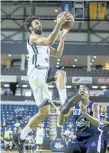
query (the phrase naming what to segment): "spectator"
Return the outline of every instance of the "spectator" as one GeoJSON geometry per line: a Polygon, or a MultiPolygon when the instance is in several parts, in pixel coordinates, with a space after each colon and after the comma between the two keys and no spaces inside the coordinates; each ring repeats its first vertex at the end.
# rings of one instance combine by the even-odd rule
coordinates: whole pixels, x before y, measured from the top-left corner
{"type": "Polygon", "coordinates": [[[4,139],[10,138],[9,137],[10,134],[9,129],[6,129],[5,133],[4,131],[4,139]]]}
{"type": "Polygon", "coordinates": [[[4,140],[2,135],[0,131],[0,151],[3,151],[4,145],[4,140]]]}
{"type": "Polygon", "coordinates": [[[12,128],[9,128],[9,132],[12,136],[13,132],[11,129],[12,128]]]}
{"type": "Polygon", "coordinates": [[[17,133],[17,129],[18,128],[14,127],[13,132],[14,134],[17,133]]]}
{"type": "Polygon", "coordinates": [[[25,150],[34,150],[35,148],[35,140],[33,136],[34,135],[29,135],[26,139],[25,143],[24,147],[25,145],[25,150]]]}
{"type": "Polygon", "coordinates": [[[10,150],[12,150],[13,144],[13,142],[12,135],[11,135],[9,130],[6,130],[4,134],[4,146],[6,151],[8,147],[10,150]]]}
{"type": "Polygon", "coordinates": [[[21,126],[20,128],[19,126],[18,131],[17,133],[21,134],[22,130],[21,126]]]}
{"type": "Polygon", "coordinates": [[[16,123],[13,125],[17,128],[21,126],[20,125],[19,120],[16,120],[16,123]]]}
{"type": "Polygon", "coordinates": [[[9,89],[4,89],[4,93],[3,94],[7,96],[12,95],[13,95],[11,90],[9,89]]]}

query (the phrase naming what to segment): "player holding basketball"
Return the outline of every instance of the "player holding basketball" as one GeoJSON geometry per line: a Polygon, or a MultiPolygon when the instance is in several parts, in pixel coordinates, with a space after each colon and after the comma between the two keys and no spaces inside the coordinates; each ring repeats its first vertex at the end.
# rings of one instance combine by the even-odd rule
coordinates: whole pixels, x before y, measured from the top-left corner
{"type": "MultiPolygon", "coordinates": [[[[57,23],[52,33],[47,37],[45,37],[41,36],[42,30],[42,26],[40,21],[34,17],[28,18],[25,23],[26,30],[31,33],[30,34],[27,44],[27,48],[29,53],[28,73],[28,78],[31,88],[32,88],[35,100],[36,103],[39,108],[39,112],[35,115],[34,115],[26,126],[23,130],[20,136],[20,138],[18,135],[14,135],[14,141],[16,144],[19,151],[19,153],[23,153],[23,143],[28,133],[32,131],[32,129],[37,127],[37,126],[41,121],[45,119],[48,114],[49,110],[49,102],[50,98],[48,88],[47,80],[49,80],[48,75],[50,66],[49,65],[49,59],[50,55],[59,59],[62,55],[64,47],[64,41],[65,37],[69,30],[63,30],[60,34],[60,41],[57,50],[51,47],[54,43],[55,42],[60,31],[61,27],[64,23],[69,22],[71,21],[71,17],[68,13],[64,13],[59,19],[58,17],[57,23]]],[[[66,73],[63,71],[59,70],[52,73],[54,79],[54,76],[56,77],[56,83],[58,91],[60,96],[61,102],[63,104],[67,98],[66,87],[66,73]]]]}
{"type": "MultiPolygon", "coordinates": [[[[77,131],[76,134],[77,138],[70,143],[65,153],[83,153],[81,152],[90,153],[105,153],[103,152],[104,148],[104,142],[102,137],[101,139],[101,131],[97,129],[96,124],[93,122],[90,123],[90,119],[87,117],[91,116],[92,120],[94,118],[99,120],[99,105],[97,104],[95,104],[89,100],[89,91],[87,87],[85,86],[80,86],[79,92],[81,93],[82,97],[80,102],[73,107],[73,116],[75,120],[75,123],[77,127],[77,131]],[[86,109],[86,111],[83,110],[84,106],[86,109]],[[101,150],[102,148],[102,152],[100,152],[101,150]]],[[[60,120],[62,125],[62,121],[64,124],[64,118],[62,115],[60,120]]]]}

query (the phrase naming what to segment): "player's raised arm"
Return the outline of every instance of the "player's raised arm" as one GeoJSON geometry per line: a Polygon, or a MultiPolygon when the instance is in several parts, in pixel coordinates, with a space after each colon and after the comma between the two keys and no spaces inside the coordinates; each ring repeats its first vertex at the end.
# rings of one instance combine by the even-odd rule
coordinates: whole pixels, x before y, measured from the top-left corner
{"type": "MultiPolygon", "coordinates": [[[[96,116],[94,116],[97,113],[98,110],[95,112],[95,110],[93,109],[94,112],[93,113],[94,114],[93,116],[90,115],[87,113],[87,107],[83,105],[81,106],[81,110],[83,115],[91,124],[94,125],[98,127],[99,126],[99,123],[100,122],[98,118],[96,118],[96,116]],[[95,113],[95,114],[94,113],[95,113]]],[[[96,104],[95,104],[96,105],[96,104]]],[[[96,106],[97,107],[97,106],[96,106]]]]}
{"type": "Polygon", "coordinates": [[[52,47],[50,49],[50,55],[53,57],[57,58],[61,58],[61,57],[63,53],[64,47],[64,43],[65,37],[67,34],[69,30],[65,29],[61,31],[60,30],[59,37],[60,37],[59,44],[57,48],[58,49],[56,49],[52,47]]]}
{"type": "Polygon", "coordinates": [[[57,23],[53,31],[48,37],[49,38],[47,38],[51,46],[52,45],[53,45],[56,40],[61,27],[61,25],[62,25],[66,22],[70,22],[71,20],[71,16],[69,14],[65,13],[59,18],[58,17],[57,23]]]}
{"type": "MultiPolygon", "coordinates": [[[[30,39],[29,40],[30,44],[37,44],[47,46],[52,46],[56,40],[62,24],[66,23],[64,22],[69,22],[71,19],[70,15],[69,15],[66,13],[62,15],[57,21],[57,23],[54,29],[51,34],[47,37],[42,37],[38,32],[37,34],[37,30],[35,33],[35,29],[32,27],[30,25],[30,30],[33,28],[33,31],[31,31],[30,39]]],[[[42,28],[42,25],[40,25],[41,23],[38,23],[40,26],[39,28],[40,30],[40,27],[42,28]]],[[[34,26],[34,21],[32,21],[32,26],[34,26]]]]}
{"type": "Polygon", "coordinates": [[[82,112],[85,118],[93,125],[97,126],[97,128],[100,124],[100,122],[103,126],[103,124],[107,126],[108,124],[109,126],[109,122],[107,121],[102,121],[104,120],[100,121],[99,116],[99,105],[98,104],[94,104],[93,107],[93,116],[89,115],[87,112],[87,108],[84,106],[81,107],[82,112]]]}
{"type": "Polygon", "coordinates": [[[100,118],[99,109],[99,105],[97,104],[93,104],[93,117],[99,119],[100,118]]]}

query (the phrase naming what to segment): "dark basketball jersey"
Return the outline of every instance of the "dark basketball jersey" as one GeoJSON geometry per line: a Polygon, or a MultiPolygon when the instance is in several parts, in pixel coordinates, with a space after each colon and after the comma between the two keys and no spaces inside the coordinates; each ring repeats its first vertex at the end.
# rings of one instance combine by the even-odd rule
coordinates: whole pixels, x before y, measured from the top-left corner
{"type": "MultiPolygon", "coordinates": [[[[84,140],[85,136],[87,138],[95,134],[99,134],[100,133],[97,128],[98,127],[93,126],[95,125],[90,124],[90,123],[87,119],[83,117],[80,106],[78,105],[80,104],[76,104],[75,106],[75,110],[73,114],[75,121],[75,122],[77,126],[77,138],[78,140],[83,138],[84,140]]],[[[93,116],[92,105],[93,107],[93,102],[90,101],[87,107],[87,113],[92,116],[93,116]]]]}
{"type": "MultiPolygon", "coordinates": [[[[103,132],[103,137],[106,143],[108,143],[109,139],[109,124],[108,126],[100,124],[98,129],[101,130],[102,134],[103,132]]],[[[109,122],[109,114],[105,113],[106,114],[100,114],[100,121],[104,120],[109,122]]]]}
{"type": "Polygon", "coordinates": [[[107,113],[101,113],[100,116],[100,120],[104,120],[109,121],[109,114],[107,113]]]}

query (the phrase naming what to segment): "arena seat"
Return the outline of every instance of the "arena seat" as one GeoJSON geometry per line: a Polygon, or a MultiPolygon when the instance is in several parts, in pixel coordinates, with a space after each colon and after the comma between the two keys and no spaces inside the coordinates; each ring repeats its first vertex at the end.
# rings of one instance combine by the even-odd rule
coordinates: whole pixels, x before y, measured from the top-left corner
{"type": "MultiPolygon", "coordinates": [[[[92,72],[87,72],[87,69],[85,68],[74,68],[70,69],[72,68],[68,69],[70,68],[66,69],[67,68],[63,69],[66,71],[67,75],[72,76],[86,76],[101,77],[109,77],[109,70],[97,69],[90,71],[92,72]]],[[[23,70],[25,71],[20,70],[20,68],[16,68],[14,67],[10,68],[2,67],[1,70],[1,74],[4,75],[27,75],[27,69],[23,70]]]]}
{"type": "MultiPolygon", "coordinates": [[[[2,104],[1,107],[1,119],[2,125],[3,125],[3,122],[7,123],[6,124],[8,123],[11,128],[12,132],[13,131],[14,125],[17,121],[20,116],[24,121],[23,128],[27,122],[28,121],[24,119],[28,118],[29,119],[31,117],[35,115],[38,111],[38,107],[35,106],[37,105],[23,105],[7,104],[2,104]]],[[[43,121],[44,124],[44,128],[46,128],[44,129],[49,128],[49,117],[48,117],[43,121]]],[[[2,130],[3,131],[5,130],[5,126],[4,126],[2,126],[2,130]]]]}

